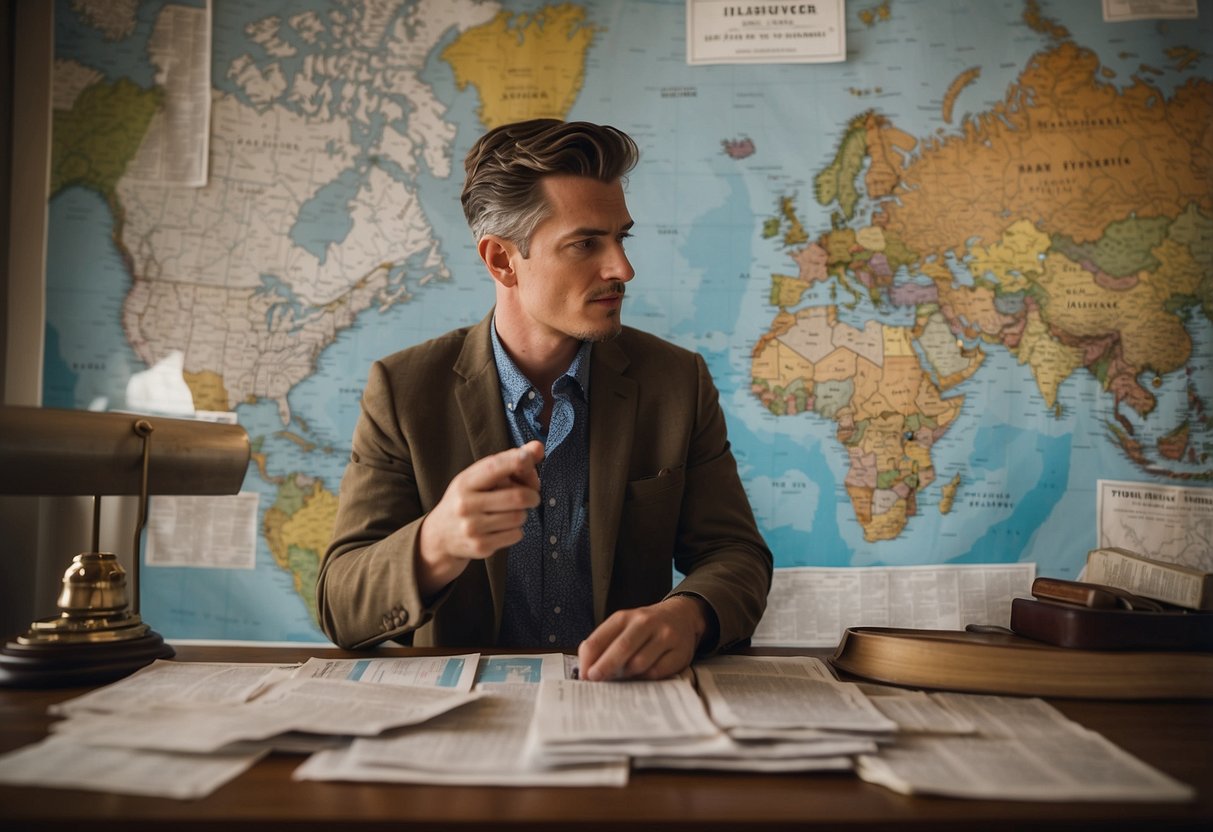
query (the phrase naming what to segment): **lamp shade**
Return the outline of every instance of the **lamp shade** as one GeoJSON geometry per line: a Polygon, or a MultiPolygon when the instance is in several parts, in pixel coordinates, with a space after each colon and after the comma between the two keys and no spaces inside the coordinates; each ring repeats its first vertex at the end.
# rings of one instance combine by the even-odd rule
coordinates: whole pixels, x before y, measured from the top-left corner
{"type": "Polygon", "coordinates": [[[250,457],[250,445],[246,431],[238,425],[131,414],[0,405],[0,495],[140,495],[143,471],[144,439],[134,426],[141,421],[145,432],[151,427],[147,493],[171,495],[213,495],[238,493],[243,482],[250,457]]]}

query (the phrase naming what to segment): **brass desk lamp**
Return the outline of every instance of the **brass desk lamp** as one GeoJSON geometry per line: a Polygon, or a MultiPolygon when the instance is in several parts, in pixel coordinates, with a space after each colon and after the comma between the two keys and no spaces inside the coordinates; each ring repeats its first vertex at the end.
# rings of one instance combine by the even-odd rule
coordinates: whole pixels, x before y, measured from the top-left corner
{"type": "Polygon", "coordinates": [[[7,406],[0,406],[0,495],[93,495],[92,550],[76,556],[64,575],[58,616],[34,621],[28,630],[0,648],[0,685],[44,687],[99,683],[121,677],[159,658],[170,658],[175,651],[140,619],[138,581],[141,537],[147,520],[148,495],[213,495],[238,493],[251,455],[247,432],[237,425],[114,413],[7,406]],[[133,544],[131,581],[113,553],[99,552],[100,500],[103,495],[139,495],[139,516],[133,544]]]}

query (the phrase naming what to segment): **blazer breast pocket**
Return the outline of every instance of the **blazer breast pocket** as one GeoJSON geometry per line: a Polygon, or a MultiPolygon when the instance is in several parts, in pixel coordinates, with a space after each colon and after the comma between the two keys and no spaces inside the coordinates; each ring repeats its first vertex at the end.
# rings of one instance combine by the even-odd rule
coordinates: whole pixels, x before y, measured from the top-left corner
{"type": "Polygon", "coordinates": [[[683,466],[671,469],[661,469],[656,475],[631,481],[627,484],[625,500],[629,503],[637,505],[651,501],[658,501],[676,495],[681,495],[685,477],[685,470],[683,466]]]}

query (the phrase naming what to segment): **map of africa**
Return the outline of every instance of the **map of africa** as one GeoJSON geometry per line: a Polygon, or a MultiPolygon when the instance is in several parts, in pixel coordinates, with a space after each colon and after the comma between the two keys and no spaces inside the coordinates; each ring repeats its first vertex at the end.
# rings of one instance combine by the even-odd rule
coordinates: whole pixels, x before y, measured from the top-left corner
{"type": "Polygon", "coordinates": [[[626,184],[635,233],[626,322],[702,353],[715,376],[747,493],[779,567],[1035,562],[1039,573],[1074,578],[1094,540],[1097,480],[1213,485],[1213,79],[1206,51],[1213,5],[1201,3],[1199,21],[1102,22],[1098,3],[1020,3],[969,8],[924,0],[849,4],[845,64],[687,67],[684,0],[560,3],[459,0],[261,0],[213,7],[209,171],[205,187],[168,184],[145,175],[158,149],[174,35],[203,2],[57,0],[44,405],[123,409],[131,376],[176,360],[195,409],[234,412],[255,445],[245,490],[259,495],[257,556],[252,568],[149,567],[142,572],[142,613],[165,637],[323,641],[315,620],[313,583],[332,525],[362,387],[372,360],[483,317],[493,296],[459,209],[463,154],[487,127],[542,115],[615,124],[638,139],[643,159],[626,184]]]}

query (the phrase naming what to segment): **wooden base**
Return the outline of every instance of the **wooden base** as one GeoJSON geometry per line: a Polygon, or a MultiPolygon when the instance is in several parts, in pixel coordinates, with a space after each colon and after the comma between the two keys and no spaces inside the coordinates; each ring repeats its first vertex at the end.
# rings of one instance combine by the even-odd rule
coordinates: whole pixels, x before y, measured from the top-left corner
{"type": "Polygon", "coordinates": [[[127,675],[159,658],[172,658],[176,651],[158,634],[150,630],[141,637],[122,641],[75,644],[23,644],[11,639],[0,651],[0,686],[49,688],[100,684],[112,681],[127,675]]]}

